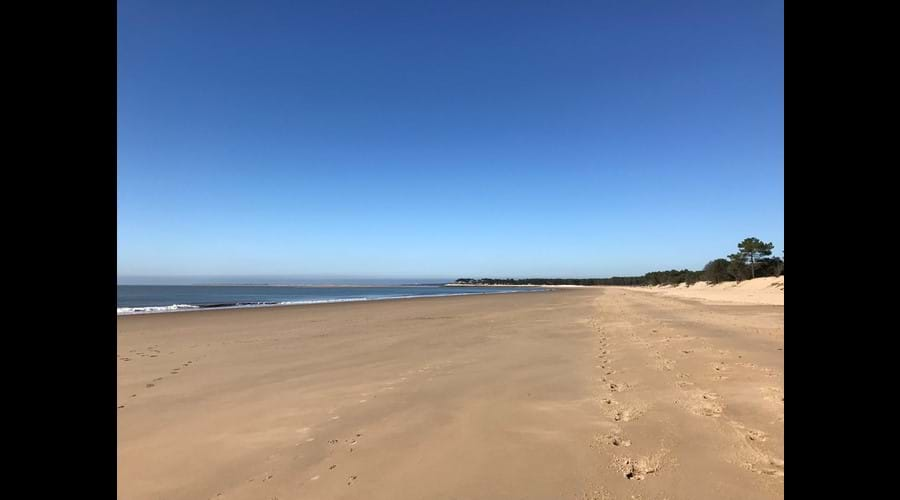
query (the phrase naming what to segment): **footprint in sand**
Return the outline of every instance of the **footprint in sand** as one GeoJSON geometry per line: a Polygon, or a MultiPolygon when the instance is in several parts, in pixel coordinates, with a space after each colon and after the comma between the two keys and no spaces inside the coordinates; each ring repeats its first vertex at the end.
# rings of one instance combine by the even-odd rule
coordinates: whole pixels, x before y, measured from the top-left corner
{"type": "Polygon", "coordinates": [[[609,383],[609,390],[615,392],[622,392],[628,389],[629,388],[628,384],[620,383],[609,383]]]}
{"type": "Polygon", "coordinates": [[[716,418],[721,416],[726,406],[718,400],[721,398],[715,393],[699,391],[695,391],[688,396],[687,400],[680,400],[675,402],[675,404],[683,407],[692,413],[699,416],[712,417],[716,418]]]}
{"type": "Polygon", "coordinates": [[[745,468],[758,474],[784,478],[784,461],[780,459],[772,457],[768,457],[762,461],[755,463],[747,462],[743,464],[745,468]]]}
{"type": "Polygon", "coordinates": [[[622,404],[614,400],[606,398],[601,400],[603,412],[609,418],[616,422],[627,422],[635,420],[644,414],[647,408],[647,405],[637,406],[631,406],[626,404],[622,404]]]}
{"type": "Polygon", "coordinates": [[[598,442],[616,447],[627,447],[631,445],[631,441],[623,438],[619,433],[615,433],[594,437],[595,441],[598,442]]]}
{"type": "Polygon", "coordinates": [[[760,430],[752,429],[743,426],[739,424],[734,424],[737,429],[741,432],[748,441],[755,442],[764,442],[768,440],[768,435],[764,432],[760,430]]]}
{"type": "Polygon", "coordinates": [[[614,412],[612,417],[614,421],[619,422],[627,422],[632,421],[636,419],[643,414],[643,411],[627,408],[623,408],[625,409],[618,410],[614,412]]]}
{"type": "Polygon", "coordinates": [[[665,458],[669,450],[662,449],[651,455],[637,458],[623,457],[617,458],[614,463],[626,479],[639,481],[647,478],[651,475],[656,474],[665,466],[665,458]]]}

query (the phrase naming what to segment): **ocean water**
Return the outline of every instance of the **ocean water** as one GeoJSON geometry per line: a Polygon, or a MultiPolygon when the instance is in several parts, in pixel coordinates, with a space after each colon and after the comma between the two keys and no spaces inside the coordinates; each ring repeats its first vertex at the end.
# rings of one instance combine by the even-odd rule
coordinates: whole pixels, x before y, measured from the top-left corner
{"type": "Polygon", "coordinates": [[[447,287],[438,285],[406,286],[265,286],[243,285],[236,286],[224,285],[117,285],[117,315],[194,310],[214,308],[254,307],[284,305],[393,299],[438,296],[529,292],[543,291],[544,289],[532,287],[447,287]]]}

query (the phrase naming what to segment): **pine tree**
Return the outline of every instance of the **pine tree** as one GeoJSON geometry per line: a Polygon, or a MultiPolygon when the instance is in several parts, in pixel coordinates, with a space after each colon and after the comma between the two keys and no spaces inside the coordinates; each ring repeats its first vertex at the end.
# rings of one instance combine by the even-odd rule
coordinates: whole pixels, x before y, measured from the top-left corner
{"type": "Polygon", "coordinates": [[[748,257],[750,261],[751,279],[755,277],[755,264],[758,259],[765,256],[771,255],[774,246],[771,242],[767,243],[763,242],[757,238],[749,237],[738,244],[739,254],[745,258],[745,261],[748,257]]]}

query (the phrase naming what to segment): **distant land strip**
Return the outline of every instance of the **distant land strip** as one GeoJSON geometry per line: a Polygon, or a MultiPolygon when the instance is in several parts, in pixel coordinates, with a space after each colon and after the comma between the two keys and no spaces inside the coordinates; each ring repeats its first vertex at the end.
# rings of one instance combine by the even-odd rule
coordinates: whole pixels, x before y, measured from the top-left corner
{"type": "Polygon", "coordinates": [[[645,277],[613,277],[609,278],[586,278],[580,279],[546,278],[506,279],[484,278],[480,279],[462,278],[456,280],[453,285],[493,285],[524,286],[528,285],[539,286],[561,285],[592,286],[604,285],[611,286],[636,286],[645,285],[647,281],[645,277]]]}

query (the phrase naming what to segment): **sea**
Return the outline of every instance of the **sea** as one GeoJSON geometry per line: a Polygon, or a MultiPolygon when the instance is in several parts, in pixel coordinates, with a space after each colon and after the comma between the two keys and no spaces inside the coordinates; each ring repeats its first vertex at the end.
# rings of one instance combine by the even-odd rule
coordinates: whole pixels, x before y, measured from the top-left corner
{"type": "Polygon", "coordinates": [[[117,285],[117,315],[191,311],[220,308],[264,307],[306,304],[401,299],[428,297],[510,293],[524,293],[546,291],[538,287],[453,287],[440,284],[422,285],[357,286],[351,285],[329,286],[255,285],[117,285]]]}

